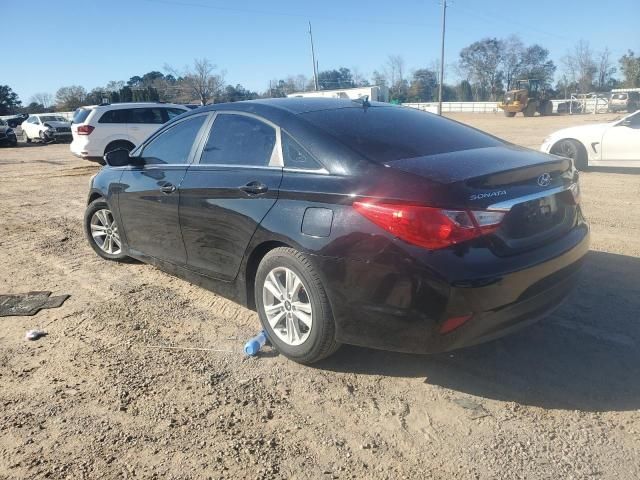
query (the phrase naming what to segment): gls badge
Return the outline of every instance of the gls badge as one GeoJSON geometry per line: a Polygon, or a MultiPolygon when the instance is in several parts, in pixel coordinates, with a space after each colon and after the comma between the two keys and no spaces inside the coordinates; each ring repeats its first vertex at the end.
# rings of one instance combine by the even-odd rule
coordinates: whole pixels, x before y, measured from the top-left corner
{"type": "Polygon", "coordinates": [[[469,199],[472,201],[477,200],[488,198],[496,197],[504,195],[506,195],[507,192],[504,190],[498,190],[493,192],[474,194],[470,195],[469,199]]]}

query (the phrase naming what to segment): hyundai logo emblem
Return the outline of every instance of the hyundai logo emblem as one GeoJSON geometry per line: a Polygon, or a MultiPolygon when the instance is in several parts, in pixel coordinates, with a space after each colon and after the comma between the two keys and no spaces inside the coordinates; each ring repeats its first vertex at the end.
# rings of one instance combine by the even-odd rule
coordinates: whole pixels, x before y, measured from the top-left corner
{"type": "Polygon", "coordinates": [[[546,187],[550,185],[552,179],[550,173],[544,173],[539,176],[537,180],[537,184],[542,187],[546,187]]]}

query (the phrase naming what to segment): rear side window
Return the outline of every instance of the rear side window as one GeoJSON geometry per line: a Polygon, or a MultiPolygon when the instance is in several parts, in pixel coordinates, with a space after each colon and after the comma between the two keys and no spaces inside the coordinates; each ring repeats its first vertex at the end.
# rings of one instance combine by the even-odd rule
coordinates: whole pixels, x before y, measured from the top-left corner
{"type": "Polygon", "coordinates": [[[136,108],[131,110],[131,118],[129,123],[140,124],[161,124],[165,123],[162,111],[164,109],[158,108],[136,108]]]}
{"type": "Polygon", "coordinates": [[[282,132],[282,146],[285,168],[301,169],[308,170],[317,170],[323,167],[299,144],[285,132],[282,132]]]}
{"type": "Polygon", "coordinates": [[[250,166],[268,166],[276,143],[276,132],[274,128],[256,119],[247,116],[228,114],[219,114],[215,120],[200,161],[201,164],[237,165],[250,166]]]}
{"type": "Polygon", "coordinates": [[[98,123],[102,123],[121,124],[128,123],[131,110],[127,109],[118,109],[114,110],[110,110],[104,113],[99,119],[98,123]]]}
{"type": "Polygon", "coordinates": [[[184,164],[188,162],[190,153],[195,140],[206,118],[206,115],[200,115],[188,119],[178,123],[162,133],[151,141],[144,149],[142,155],[146,164],[184,164]]]}
{"type": "Polygon", "coordinates": [[[72,121],[74,123],[83,123],[87,118],[91,112],[93,110],[89,109],[80,108],[75,111],[72,121]]]}
{"type": "Polygon", "coordinates": [[[303,118],[326,131],[357,152],[375,162],[380,163],[396,160],[471,149],[504,145],[501,141],[477,130],[446,119],[411,108],[389,106],[391,107],[348,108],[314,111],[301,114],[303,118]]]}

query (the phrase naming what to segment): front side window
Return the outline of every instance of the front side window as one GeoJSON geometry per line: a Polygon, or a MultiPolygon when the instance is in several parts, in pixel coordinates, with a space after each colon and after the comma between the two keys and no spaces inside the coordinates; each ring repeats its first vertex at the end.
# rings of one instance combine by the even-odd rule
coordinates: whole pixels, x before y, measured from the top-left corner
{"type": "Polygon", "coordinates": [[[162,108],[137,108],[131,110],[131,118],[129,123],[140,124],[161,124],[165,123],[162,112],[162,108]]]}
{"type": "Polygon", "coordinates": [[[256,166],[269,166],[276,142],[276,130],[263,122],[247,116],[230,114],[219,114],[215,119],[200,161],[201,164],[256,166]]]}
{"type": "Polygon", "coordinates": [[[196,138],[206,118],[206,115],[200,115],[188,119],[178,123],[162,133],[148,144],[143,150],[142,155],[146,164],[186,164],[189,160],[189,155],[196,138]]]}
{"type": "Polygon", "coordinates": [[[317,170],[322,168],[308,152],[297,142],[286,133],[282,131],[282,146],[285,168],[312,170],[317,170]]]}

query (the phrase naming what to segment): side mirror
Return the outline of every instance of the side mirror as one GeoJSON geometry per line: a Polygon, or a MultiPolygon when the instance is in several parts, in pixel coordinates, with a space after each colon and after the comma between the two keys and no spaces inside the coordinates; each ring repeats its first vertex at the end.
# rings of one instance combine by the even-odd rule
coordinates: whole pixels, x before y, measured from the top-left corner
{"type": "Polygon", "coordinates": [[[114,150],[113,150],[104,155],[104,159],[107,165],[114,167],[120,167],[130,165],[136,163],[133,158],[130,157],[130,151],[124,148],[119,148],[114,150]]]}

